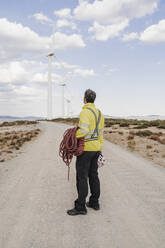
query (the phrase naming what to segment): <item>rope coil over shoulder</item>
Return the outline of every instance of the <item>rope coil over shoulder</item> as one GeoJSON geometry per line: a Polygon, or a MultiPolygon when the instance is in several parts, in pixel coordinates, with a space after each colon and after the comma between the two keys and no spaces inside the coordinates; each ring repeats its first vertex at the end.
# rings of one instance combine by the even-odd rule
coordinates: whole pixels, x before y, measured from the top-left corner
{"type": "Polygon", "coordinates": [[[68,129],[64,132],[63,139],[60,144],[59,152],[59,156],[63,159],[64,163],[67,165],[68,169],[68,179],[69,181],[70,169],[70,164],[72,160],[73,156],[79,156],[83,153],[84,149],[84,138],[77,139],[76,136],[76,132],[78,129],[78,127],[74,127],[76,128],[72,128],[68,129]]]}

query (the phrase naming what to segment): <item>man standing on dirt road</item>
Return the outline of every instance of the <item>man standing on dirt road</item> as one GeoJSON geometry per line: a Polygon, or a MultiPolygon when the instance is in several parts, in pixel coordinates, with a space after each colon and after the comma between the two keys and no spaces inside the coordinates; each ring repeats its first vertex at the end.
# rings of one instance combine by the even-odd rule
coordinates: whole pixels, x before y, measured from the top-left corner
{"type": "Polygon", "coordinates": [[[84,98],[84,105],[80,114],[78,129],[76,133],[76,137],[80,138],[84,137],[85,141],[84,151],[81,155],[77,157],[76,164],[76,182],[78,197],[75,203],[75,207],[72,209],[67,211],[68,215],[79,215],[79,214],[83,215],[87,214],[86,206],[94,209],[95,211],[100,209],[99,201],[100,193],[100,183],[98,175],[98,167],[97,163],[99,155],[101,154],[103,142],[104,117],[100,110],[96,109],[94,103],[96,97],[96,93],[89,89],[85,91],[84,98]],[[86,204],[86,198],[88,194],[88,177],[89,179],[89,183],[91,195],[88,202],[86,204]]]}

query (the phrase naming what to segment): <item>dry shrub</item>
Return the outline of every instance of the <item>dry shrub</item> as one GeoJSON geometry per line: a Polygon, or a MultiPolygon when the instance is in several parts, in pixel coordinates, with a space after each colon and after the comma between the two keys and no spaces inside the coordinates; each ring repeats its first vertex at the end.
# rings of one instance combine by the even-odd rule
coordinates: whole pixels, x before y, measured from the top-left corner
{"type": "Polygon", "coordinates": [[[32,121],[24,120],[20,120],[18,121],[8,122],[4,122],[0,124],[0,127],[9,126],[13,126],[17,125],[18,126],[23,125],[27,125],[38,124],[38,121],[32,121]]]}
{"type": "Polygon", "coordinates": [[[130,140],[129,142],[128,140],[128,148],[132,151],[136,150],[135,149],[136,143],[134,140],[130,140]]]}
{"type": "Polygon", "coordinates": [[[147,150],[148,149],[151,149],[153,147],[150,145],[146,145],[147,150]]]}
{"type": "Polygon", "coordinates": [[[118,127],[114,126],[111,128],[115,130],[116,129],[118,129],[118,127]]]}
{"type": "Polygon", "coordinates": [[[161,138],[160,143],[165,145],[165,138],[163,139],[162,140],[161,138]]]}
{"type": "Polygon", "coordinates": [[[107,122],[106,124],[105,122],[105,127],[111,127],[112,126],[111,123],[107,122]]]}
{"type": "Polygon", "coordinates": [[[135,135],[135,131],[131,130],[129,132],[130,135],[135,135]]]}
{"type": "Polygon", "coordinates": [[[105,122],[105,127],[111,127],[113,125],[109,122],[105,122]]]}
{"type": "Polygon", "coordinates": [[[129,135],[127,138],[127,140],[133,140],[134,138],[134,136],[133,135],[129,135]]]}
{"type": "Polygon", "coordinates": [[[123,132],[119,131],[118,133],[121,135],[123,135],[123,132]]]}
{"type": "Polygon", "coordinates": [[[152,135],[151,134],[150,139],[160,142],[160,138],[156,135],[154,135],[156,134],[152,135]]]}
{"type": "Polygon", "coordinates": [[[163,125],[158,126],[159,129],[165,129],[165,124],[161,124],[163,125]]]}
{"type": "Polygon", "coordinates": [[[155,149],[154,151],[155,153],[159,153],[159,150],[155,149]]]}
{"type": "Polygon", "coordinates": [[[144,129],[150,127],[150,124],[146,123],[143,123],[143,124],[136,126],[135,129],[144,129]]]}
{"type": "Polygon", "coordinates": [[[164,134],[161,132],[154,132],[151,134],[158,136],[162,136],[164,134]]]}
{"type": "Polygon", "coordinates": [[[145,136],[143,137],[149,136],[153,134],[150,130],[146,130],[144,131],[139,131],[135,133],[137,136],[145,136]]]}
{"type": "Polygon", "coordinates": [[[2,152],[6,152],[10,153],[10,150],[13,149],[19,150],[19,149],[23,144],[24,143],[31,140],[31,139],[39,134],[41,130],[39,129],[33,129],[35,130],[27,131],[15,132],[15,131],[8,133],[6,131],[6,135],[4,134],[0,134],[0,148],[2,152]]]}
{"type": "Polygon", "coordinates": [[[120,123],[120,127],[129,127],[129,123],[125,122],[124,123],[120,123]]]}
{"type": "Polygon", "coordinates": [[[156,135],[152,135],[150,138],[153,140],[154,140],[162,144],[165,144],[165,138],[161,139],[160,137],[156,135]]]}

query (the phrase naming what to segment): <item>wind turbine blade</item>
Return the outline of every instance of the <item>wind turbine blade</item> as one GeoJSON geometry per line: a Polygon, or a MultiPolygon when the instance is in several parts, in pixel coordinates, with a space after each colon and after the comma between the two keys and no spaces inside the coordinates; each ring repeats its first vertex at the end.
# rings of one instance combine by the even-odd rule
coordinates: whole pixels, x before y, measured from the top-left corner
{"type": "Polygon", "coordinates": [[[53,52],[50,52],[46,53],[36,56],[31,57],[31,59],[38,59],[44,57],[53,56],[54,53],[53,52]]]}
{"type": "Polygon", "coordinates": [[[31,57],[31,59],[35,59],[33,60],[38,59],[44,57],[46,57],[48,55],[44,53],[44,54],[36,56],[31,57]]]}

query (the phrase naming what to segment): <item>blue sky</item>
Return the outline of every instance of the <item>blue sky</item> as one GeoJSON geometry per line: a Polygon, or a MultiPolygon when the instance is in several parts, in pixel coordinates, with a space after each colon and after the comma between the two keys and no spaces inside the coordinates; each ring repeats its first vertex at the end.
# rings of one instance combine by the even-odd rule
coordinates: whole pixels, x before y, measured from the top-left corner
{"type": "MultiPolygon", "coordinates": [[[[165,89],[164,74],[165,60],[164,56],[165,42],[165,2],[161,0],[111,0],[93,1],[77,0],[71,1],[63,0],[59,1],[41,0],[20,0],[0,1],[0,115],[12,115],[23,116],[28,115],[47,116],[47,57],[40,56],[53,50],[59,60],[52,59],[53,97],[53,117],[61,115],[62,109],[62,90],[58,83],[66,82],[65,98],[71,100],[68,111],[78,115],[81,109],[84,91],[88,88],[95,90],[97,94],[96,104],[105,114],[119,116],[156,114],[165,116],[165,99],[164,95],[165,89]]],[[[65,100],[65,111],[67,115],[67,104],[65,100]]]]}

